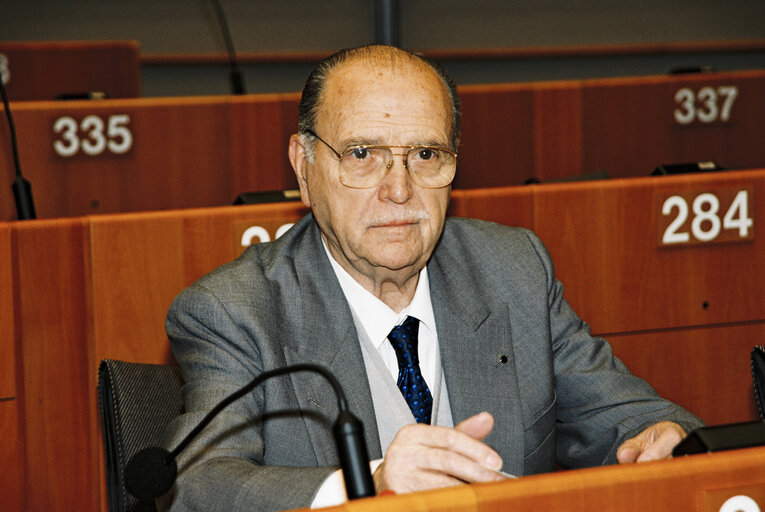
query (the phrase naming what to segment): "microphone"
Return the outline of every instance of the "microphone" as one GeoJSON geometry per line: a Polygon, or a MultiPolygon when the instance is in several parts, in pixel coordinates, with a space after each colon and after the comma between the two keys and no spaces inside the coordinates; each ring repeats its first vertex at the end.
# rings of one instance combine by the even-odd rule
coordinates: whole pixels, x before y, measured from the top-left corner
{"type": "Polygon", "coordinates": [[[9,126],[16,176],[12,188],[17,210],[17,215],[19,220],[37,219],[31,190],[31,184],[23,177],[19,161],[16,133],[15,128],[4,83],[0,76],[0,91],[9,126]]]}
{"type": "Polygon", "coordinates": [[[251,381],[219,402],[181,442],[170,452],[163,448],[157,447],[145,448],[132,457],[125,468],[124,483],[127,490],[135,497],[144,500],[156,499],[163,495],[172,487],[177,475],[177,467],[176,458],[201,431],[226,407],[251,391],[263,382],[271,378],[295,372],[306,371],[318,373],[330,382],[337,397],[339,413],[333,427],[333,432],[345,482],[347,497],[351,499],[374,496],[375,490],[369,466],[369,458],[363,435],[363,423],[348,411],[346,399],[339,382],[326,368],[312,364],[298,364],[261,373],[251,381]]]}

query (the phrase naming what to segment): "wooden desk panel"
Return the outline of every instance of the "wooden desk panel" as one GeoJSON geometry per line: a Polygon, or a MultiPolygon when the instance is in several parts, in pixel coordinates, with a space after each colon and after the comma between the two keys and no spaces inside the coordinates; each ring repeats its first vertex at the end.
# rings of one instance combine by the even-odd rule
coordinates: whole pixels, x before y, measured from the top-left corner
{"type": "MultiPolygon", "coordinates": [[[[289,136],[296,130],[298,94],[90,101],[14,103],[22,167],[32,184],[39,218],[119,212],[227,205],[241,192],[296,188],[296,183],[286,155],[289,136]],[[124,146],[124,129],[129,131],[134,141],[126,153],[114,153],[108,148],[124,146]],[[55,122],[70,116],[73,128],[54,133],[55,122]],[[62,156],[53,150],[56,142],[73,151],[73,156],[62,156]],[[92,123],[102,123],[104,151],[92,123]]],[[[462,135],[455,188],[466,189],[518,185],[531,177],[547,182],[605,170],[612,176],[647,176],[658,164],[713,159],[729,167],[765,167],[765,96],[758,93],[765,88],[765,70],[686,76],[675,76],[462,87],[463,110],[462,135]],[[675,110],[684,116],[685,108],[675,95],[684,88],[696,95],[712,91],[715,101],[708,106],[706,96],[693,99],[693,121],[682,125],[674,119],[675,110]],[[737,86],[735,99],[724,88],[737,86]]],[[[16,215],[10,190],[0,190],[0,219],[15,219],[16,215]]],[[[0,155],[0,184],[13,182],[11,154],[0,155]]],[[[0,122],[0,141],[8,138],[7,127],[0,122]]]]}
{"type": "MultiPolygon", "coordinates": [[[[497,483],[466,485],[424,492],[362,499],[327,509],[328,512],[378,512],[408,510],[435,512],[469,511],[476,512],[504,512],[510,510],[535,511],[566,511],[617,510],[623,512],[643,512],[651,510],[691,510],[705,512],[719,512],[726,501],[735,496],[746,496],[756,504],[760,511],[765,505],[765,446],[747,449],[706,454],[648,463],[610,466],[529,476],[497,483]]],[[[742,510],[732,507],[728,510],[742,510]]]]}
{"type": "MultiPolygon", "coordinates": [[[[285,224],[296,221],[308,211],[300,202],[259,205],[129,215],[95,216],[91,218],[92,279],[94,296],[95,362],[108,358],[142,362],[167,363],[173,360],[164,330],[166,312],[173,298],[182,290],[200,277],[239,255],[244,249],[241,243],[244,232],[253,225],[265,231],[271,239],[275,238],[277,229],[285,224]]],[[[261,240],[250,236],[252,243],[261,240]]]]}
{"type": "Polygon", "coordinates": [[[462,101],[461,142],[459,147],[458,168],[454,183],[455,188],[478,188],[502,186],[522,183],[534,174],[534,96],[528,85],[504,85],[500,86],[467,86],[459,88],[462,101]]]}
{"type": "Polygon", "coordinates": [[[754,397],[749,357],[752,347],[765,337],[765,322],[749,324],[718,326],[690,329],[675,329],[667,331],[614,335],[608,337],[616,355],[626,364],[630,371],[650,383],[660,395],[673,401],[689,410],[711,425],[758,420],[759,416],[754,397]]]}
{"type": "Polygon", "coordinates": [[[140,93],[139,47],[136,41],[42,42],[0,42],[0,54],[4,55],[9,77],[6,87],[9,101],[52,100],[61,94],[104,92],[111,98],[139,97],[140,93]]]}
{"type": "MultiPolygon", "coordinates": [[[[544,185],[534,187],[534,228],[547,246],[555,263],[557,276],[566,287],[566,297],[577,312],[591,323],[594,332],[599,334],[620,333],[676,327],[763,320],[765,316],[765,275],[761,270],[765,246],[760,224],[765,217],[765,204],[755,199],[765,194],[765,171],[742,171],[723,173],[604,181],[593,184],[544,185]],[[721,193],[751,188],[749,216],[754,218],[754,239],[736,243],[683,244],[672,247],[659,247],[661,208],[660,199],[675,194],[699,195],[703,192],[721,193]]],[[[691,212],[685,230],[693,217],[691,212]]]]}
{"type": "Polygon", "coordinates": [[[533,511],[562,510],[576,511],[595,510],[643,511],[652,510],[678,510],[719,511],[725,499],[745,492],[762,506],[765,502],[763,487],[765,480],[764,447],[717,453],[627,466],[612,466],[534,476],[503,483],[478,486],[476,490],[480,511],[524,510],[533,511]]]}
{"type": "MultiPolygon", "coordinates": [[[[544,182],[563,179],[601,170],[597,168],[585,168],[583,164],[582,119],[583,115],[582,94],[586,86],[573,82],[549,82],[534,84],[534,147],[535,161],[533,177],[544,182]]],[[[515,183],[505,183],[510,185],[515,183]]]]}
{"type": "Polygon", "coordinates": [[[612,177],[647,176],[657,165],[712,160],[727,168],[752,168],[765,166],[765,144],[760,143],[765,133],[765,73],[760,71],[723,73],[590,81],[582,87],[582,168],[586,173],[604,168],[612,177]],[[691,96],[682,95],[681,90],[686,90],[691,96]]]}
{"type": "Polygon", "coordinates": [[[12,510],[20,510],[22,496],[21,485],[21,460],[20,453],[21,447],[18,424],[18,403],[16,395],[16,368],[15,345],[14,292],[12,266],[11,235],[11,225],[7,223],[0,223],[0,284],[0,345],[0,462],[0,495],[5,506],[12,510]]]}
{"type": "Polygon", "coordinates": [[[20,416],[24,431],[25,496],[29,510],[96,510],[98,500],[92,489],[98,478],[96,461],[95,386],[96,367],[89,356],[93,345],[90,310],[92,297],[88,283],[89,251],[87,218],[53,221],[32,221],[13,224],[13,243],[14,271],[19,292],[16,307],[20,365],[17,369],[21,373],[18,394],[20,416]]]}
{"type": "Polygon", "coordinates": [[[460,148],[460,168],[454,185],[459,188],[474,188],[519,185],[531,177],[547,182],[605,171],[612,177],[648,176],[657,165],[714,160],[727,168],[756,168],[765,166],[765,144],[760,143],[765,133],[765,95],[760,93],[765,87],[765,71],[741,71],[708,74],[550,82],[461,87],[460,91],[463,98],[463,143],[460,148]],[[676,99],[676,94],[685,87],[693,94],[692,109],[688,108],[682,95],[676,99]],[[675,119],[675,110],[680,118],[694,119],[684,125],[675,119]],[[735,94],[728,87],[736,87],[735,94]]]}
{"type": "Polygon", "coordinates": [[[299,94],[288,94],[275,96],[260,95],[258,96],[232,97],[232,132],[233,174],[232,193],[221,204],[230,204],[238,194],[245,192],[296,189],[298,185],[287,156],[290,136],[297,131],[299,94]]]}
{"type": "Polygon", "coordinates": [[[0,399],[0,460],[4,462],[0,466],[0,493],[4,510],[25,510],[23,506],[24,498],[22,478],[23,478],[23,464],[21,434],[18,424],[18,402],[14,399],[0,399]]]}
{"type": "Polygon", "coordinates": [[[11,223],[0,223],[0,283],[3,283],[0,287],[0,399],[15,398],[16,394],[15,375],[15,348],[14,341],[15,337],[14,300],[13,293],[14,293],[11,252],[11,223]]]}
{"type": "MultiPolygon", "coordinates": [[[[758,227],[763,215],[761,201],[765,170],[681,177],[649,178],[563,185],[546,185],[500,189],[455,191],[450,212],[535,228],[549,246],[568,297],[580,313],[612,341],[616,351],[638,375],[644,376],[661,391],[711,422],[727,422],[749,417],[753,410],[746,386],[749,342],[762,335],[763,313],[762,235],[758,227]],[[670,191],[716,191],[728,186],[751,188],[755,240],[722,245],[657,248],[655,199],[670,191]],[[671,363],[701,345],[696,353],[715,357],[665,375],[671,363]],[[614,226],[641,226],[635,233],[614,231],[614,226]],[[670,353],[662,365],[652,354],[670,353]],[[746,363],[734,359],[743,350],[746,363]],[[699,300],[709,302],[705,311],[699,300]],[[721,269],[720,262],[732,262],[721,269]]],[[[152,362],[169,362],[169,349],[164,332],[164,317],[170,301],[183,287],[243,251],[242,240],[273,239],[279,227],[302,216],[306,209],[299,202],[275,204],[99,216],[53,221],[18,222],[10,225],[17,297],[14,302],[19,358],[19,424],[24,440],[24,495],[31,509],[96,508],[100,496],[94,483],[101,476],[100,439],[95,389],[97,361],[106,357],[152,362]]]]}
{"type": "Polygon", "coordinates": [[[490,189],[478,189],[453,192],[453,196],[460,196],[461,208],[455,214],[465,217],[482,219],[507,225],[525,227],[531,229],[533,225],[533,196],[531,187],[502,187],[490,189]]]}
{"type": "MultiPolygon", "coordinates": [[[[296,188],[296,181],[289,168],[287,149],[289,135],[297,124],[296,107],[291,118],[289,105],[297,104],[295,95],[265,95],[241,97],[172,98],[133,100],[17,103],[13,105],[18,134],[21,167],[32,185],[38,218],[118,212],[172,209],[230,204],[242,192],[296,188]],[[82,127],[86,119],[101,125],[103,144],[94,133],[93,125],[82,127]],[[54,131],[57,122],[68,116],[70,127],[62,124],[58,133],[54,131]],[[99,149],[97,154],[86,154],[85,145],[99,149]],[[75,152],[70,156],[63,156],[54,147],[58,143],[64,153],[75,152]]],[[[0,192],[0,219],[16,219],[16,211],[9,187],[7,192],[0,192]]],[[[12,183],[14,174],[10,154],[0,159],[0,182],[12,183]]],[[[7,136],[7,127],[0,122],[0,140],[7,136]]]]}

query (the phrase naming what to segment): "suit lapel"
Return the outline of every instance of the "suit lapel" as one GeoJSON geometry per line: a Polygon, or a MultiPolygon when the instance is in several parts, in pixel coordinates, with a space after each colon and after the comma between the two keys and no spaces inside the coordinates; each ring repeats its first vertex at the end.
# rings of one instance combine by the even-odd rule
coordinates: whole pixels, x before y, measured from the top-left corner
{"type": "Polygon", "coordinates": [[[485,298],[479,292],[479,286],[468,270],[471,262],[454,256],[443,239],[436,250],[428,266],[432,300],[437,327],[441,359],[453,417],[455,424],[479,412],[490,411],[495,419],[495,427],[485,441],[503,457],[505,471],[517,474],[523,473],[523,429],[520,400],[510,324],[508,304],[487,304],[485,298]],[[504,365],[500,360],[503,355],[508,358],[504,365]]]}
{"type": "MultiPolygon", "coordinates": [[[[313,221],[302,242],[296,248],[294,257],[302,311],[302,325],[300,338],[284,348],[287,364],[308,363],[322,365],[336,376],[346,395],[350,411],[363,422],[366,442],[371,458],[381,457],[380,444],[371,395],[352,315],[343,293],[322,246],[318,229],[313,221]]],[[[331,428],[338,413],[337,400],[328,382],[318,374],[300,373],[290,375],[301,408],[304,412],[309,433],[319,464],[337,464],[337,456],[331,428]]]]}

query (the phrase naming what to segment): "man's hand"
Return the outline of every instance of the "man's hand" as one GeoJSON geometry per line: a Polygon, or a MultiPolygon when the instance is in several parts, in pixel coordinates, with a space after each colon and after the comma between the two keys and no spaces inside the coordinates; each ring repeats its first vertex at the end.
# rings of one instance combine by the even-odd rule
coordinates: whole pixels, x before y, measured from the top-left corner
{"type": "Polygon", "coordinates": [[[465,420],[453,428],[417,424],[404,427],[399,431],[388,449],[383,462],[374,473],[375,486],[378,493],[384,490],[391,490],[397,493],[404,493],[457,485],[467,482],[484,482],[501,480],[505,478],[496,471],[502,467],[502,460],[496,452],[481,441],[486,437],[493,427],[494,419],[489,413],[483,412],[465,420]]]}
{"type": "Polygon", "coordinates": [[[686,435],[685,431],[678,424],[671,422],[660,422],[644,430],[636,436],[624,442],[617,450],[617,458],[619,463],[643,462],[669,458],[673,449],[686,435]]]}

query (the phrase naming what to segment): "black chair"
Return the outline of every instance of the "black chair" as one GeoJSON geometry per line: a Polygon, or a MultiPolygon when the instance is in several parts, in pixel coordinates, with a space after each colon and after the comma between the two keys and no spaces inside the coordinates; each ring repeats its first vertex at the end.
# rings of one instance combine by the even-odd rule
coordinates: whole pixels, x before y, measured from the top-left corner
{"type": "Polygon", "coordinates": [[[181,413],[183,405],[182,394],[183,378],[179,367],[173,366],[126,362],[106,359],[99,365],[99,382],[98,389],[104,440],[104,444],[108,506],[109,512],[156,512],[155,502],[140,501],[126,491],[124,484],[124,469],[131,457],[137,452],[149,446],[160,446],[164,428],[170,421],[181,413]]]}
{"type": "Polygon", "coordinates": [[[762,422],[765,421],[765,345],[759,345],[752,349],[750,360],[755,396],[762,422]]]}

